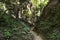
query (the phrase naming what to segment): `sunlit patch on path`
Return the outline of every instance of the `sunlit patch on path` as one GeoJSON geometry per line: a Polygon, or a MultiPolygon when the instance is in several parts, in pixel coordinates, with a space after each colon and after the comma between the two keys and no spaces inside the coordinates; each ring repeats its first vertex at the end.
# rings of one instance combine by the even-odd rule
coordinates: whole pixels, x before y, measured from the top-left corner
{"type": "Polygon", "coordinates": [[[43,40],[43,38],[35,33],[36,32],[30,31],[33,35],[34,36],[34,40],[43,40]]]}

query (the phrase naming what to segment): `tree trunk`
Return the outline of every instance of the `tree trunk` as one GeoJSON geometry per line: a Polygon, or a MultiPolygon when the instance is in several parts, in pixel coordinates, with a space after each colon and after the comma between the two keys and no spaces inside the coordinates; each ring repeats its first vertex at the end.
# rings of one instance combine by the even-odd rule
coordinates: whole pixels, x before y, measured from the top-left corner
{"type": "Polygon", "coordinates": [[[19,11],[18,4],[19,0],[15,0],[14,10],[14,14],[16,14],[16,19],[20,18],[19,17],[19,11]]]}

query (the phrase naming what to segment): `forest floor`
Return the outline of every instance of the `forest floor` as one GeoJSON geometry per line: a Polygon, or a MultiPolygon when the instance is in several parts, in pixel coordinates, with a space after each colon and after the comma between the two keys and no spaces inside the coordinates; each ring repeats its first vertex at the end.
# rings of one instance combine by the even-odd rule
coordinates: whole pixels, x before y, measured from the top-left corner
{"type": "Polygon", "coordinates": [[[33,35],[34,36],[34,40],[43,40],[43,39],[39,34],[38,36],[35,32],[31,31],[30,31],[33,35]]]}

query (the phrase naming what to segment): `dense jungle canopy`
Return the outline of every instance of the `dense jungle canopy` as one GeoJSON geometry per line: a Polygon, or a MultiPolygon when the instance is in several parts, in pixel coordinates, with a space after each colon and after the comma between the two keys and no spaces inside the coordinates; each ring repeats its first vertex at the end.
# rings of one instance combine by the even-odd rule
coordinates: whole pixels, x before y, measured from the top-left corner
{"type": "Polygon", "coordinates": [[[60,0],[0,0],[0,40],[60,40],[60,0]]]}

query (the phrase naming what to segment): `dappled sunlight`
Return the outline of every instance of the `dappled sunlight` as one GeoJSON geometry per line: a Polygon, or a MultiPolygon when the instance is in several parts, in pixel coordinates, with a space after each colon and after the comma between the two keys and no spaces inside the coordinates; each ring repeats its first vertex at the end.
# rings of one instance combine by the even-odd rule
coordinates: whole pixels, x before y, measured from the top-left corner
{"type": "Polygon", "coordinates": [[[0,0],[0,40],[60,40],[60,24],[59,26],[60,22],[60,1],[58,0],[0,0]]]}
{"type": "Polygon", "coordinates": [[[7,6],[5,4],[0,2],[0,9],[4,10],[4,11],[8,9],[4,6],[7,6]]]}

